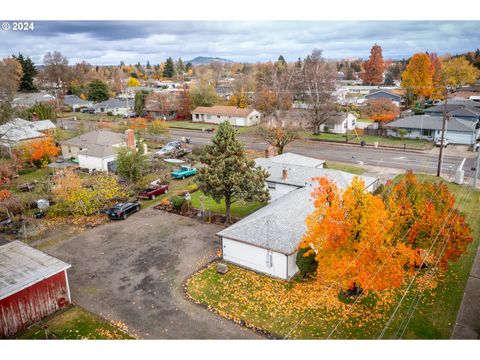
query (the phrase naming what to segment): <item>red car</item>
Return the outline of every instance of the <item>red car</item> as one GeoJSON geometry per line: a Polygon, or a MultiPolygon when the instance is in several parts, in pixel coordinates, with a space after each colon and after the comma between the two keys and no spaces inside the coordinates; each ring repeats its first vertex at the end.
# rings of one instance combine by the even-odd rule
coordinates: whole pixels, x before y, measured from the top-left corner
{"type": "Polygon", "coordinates": [[[143,198],[147,198],[151,200],[156,198],[156,196],[169,193],[168,192],[168,185],[150,185],[148,188],[139,192],[139,197],[143,198]]]}

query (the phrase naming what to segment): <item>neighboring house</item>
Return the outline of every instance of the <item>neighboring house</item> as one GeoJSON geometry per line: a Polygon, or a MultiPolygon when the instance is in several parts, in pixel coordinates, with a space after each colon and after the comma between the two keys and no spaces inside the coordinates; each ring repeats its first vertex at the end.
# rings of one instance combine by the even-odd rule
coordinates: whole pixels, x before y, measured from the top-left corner
{"type": "Polygon", "coordinates": [[[448,112],[449,116],[457,118],[475,122],[480,121],[480,108],[476,108],[472,107],[472,108],[465,107],[459,109],[448,112]]]}
{"type": "Polygon", "coordinates": [[[93,107],[93,103],[90,101],[84,100],[79,97],[75,95],[66,95],[64,98],[64,102],[63,100],[64,105],[71,107],[74,112],[77,111],[82,108],[89,108],[93,107]]]}
{"type": "Polygon", "coordinates": [[[326,122],[320,126],[320,131],[324,132],[328,132],[340,134],[345,134],[349,130],[353,130],[355,127],[357,118],[354,114],[344,112],[341,112],[330,115],[326,122]]]}
{"type": "MultiPolygon", "coordinates": [[[[443,116],[416,115],[398,119],[390,122],[385,125],[387,129],[387,135],[390,136],[400,137],[398,133],[399,128],[407,130],[406,138],[423,139],[435,141],[441,138],[443,116]]],[[[453,117],[450,116],[446,124],[445,138],[452,143],[470,145],[475,143],[480,134],[480,129],[478,129],[478,121],[476,122],[466,120],[453,117]]]]}
{"type": "MultiPolygon", "coordinates": [[[[299,155],[289,154],[290,155],[270,158],[256,158],[256,164],[266,170],[270,174],[266,181],[271,197],[271,202],[267,205],[217,234],[221,238],[222,244],[222,255],[224,260],[265,274],[287,280],[291,279],[298,271],[296,263],[296,256],[299,244],[306,229],[305,219],[314,209],[311,197],[312,192],[317,183],[314,178],[325,176],[334,181],[340,189],[346,189],[356,175],[336,170],[319,168],[314,166],[296,165],[290,163],[293,158],[299,155]],[[282,163],[282,158],[287,161],[282,163]]],[[[359,176],[365,183],[366,191],[374,191],[378,185],[378,179],[364,176],[359,176]]],[[[308,161],[302,157],[297,157],[304,164],[319,165],[319,160],[312,158],[308,161]]]]}
{"type": "Polygon", "coordinates": [[[49,120],[28,121],[20,118],[17,118],[9,122],[0,126],[0,153],[11,158],[13,148],[27,142],[40,139],[52,134],[55,132],[56,126],[49,120]]]}
{"type": "Polygon", "coordinates": [[[110,99],[105,101],[93,104],[96,113],[112,113],[112,115],[125,115],[133,110],[133,102],[117,99],[110,99]]]}
{"type": "Polygon", "coordinates": [[[45,93],[39,92],[34,93],[20,93],[16,95],[12,102],[12,107],[29,107],[38,103],[45,103],[52,102],[56,101],[56,97],[52,95],[45,93]]]}
{"type": "Polygon", "coordinates": [[[322,160],[293,153],[288,152],[272,157],[270,157],[269,160],[283,165],[298,165],[307,167],[318,168],[323,168],[326,160],[322,160]]]}
{"type": "Polygon", "coordinates": [[[254,109],[244,108],[240,108],[233,106],[216,105],[211,107],[198,107],[191,112],[193,122],[204,122],[208,123],[219,124],[225,121],[229,121],[233,126],[249,126],[257,124],[260,120],[260,113],[254,109]]]}
{"type": "Polygon", "coordinates": [[[8,242],[0,239],[0,279],[0,338],[10,337],[22,330],[71,303],[70,291],[68,281],[67,270],[71,265],[19,241],[8,242]]]}
{"type": "Polygon", "coordinates": [[[396,89],[392,90],[387,90],[382,89],[378,90],[372,90],[369,94],[364,96],[364,98],[368,100],[379,99],[387,99],[392,101],[396,106],[400,106],[401,105],[403,96],[401,91],[396,89]]]}
{"type": "Polygon", "coordinates": [[[61,142],[62,154],[65,159],[73,159],[77,160],[80,168],[85,168],[91,171],[109,171],[109,168],[116,159],[118,148],[127,144],[126,138],[132,133],[132,139],[128,140],[134,148],[135,145],[132,130],[127,130],[126,135],[105,130],[96,130],[61,142]]]}
{"type": "Polygon", "coordinates": [[[145,111],[149,119],[174,120],[177,116],[177,112],[179,109],[179,104],[178,95],[175,93],[165,93],[161,94],[157,93],[152,93],[147,96],[145,100],[145,111]]]}

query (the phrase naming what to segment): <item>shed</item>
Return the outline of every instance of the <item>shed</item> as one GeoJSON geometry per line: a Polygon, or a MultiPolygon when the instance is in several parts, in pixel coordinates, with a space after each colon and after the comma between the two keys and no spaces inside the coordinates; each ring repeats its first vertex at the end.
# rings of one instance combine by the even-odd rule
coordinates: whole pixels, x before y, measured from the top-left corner
{"type": "Polygon", "coordinates": [[[71,302],[70,292],[68,283],[67,270],[71,265],[19,241],[14,241],[0,244],[0,338],[10,337],[45,317],[66,306],[71,302]]]}

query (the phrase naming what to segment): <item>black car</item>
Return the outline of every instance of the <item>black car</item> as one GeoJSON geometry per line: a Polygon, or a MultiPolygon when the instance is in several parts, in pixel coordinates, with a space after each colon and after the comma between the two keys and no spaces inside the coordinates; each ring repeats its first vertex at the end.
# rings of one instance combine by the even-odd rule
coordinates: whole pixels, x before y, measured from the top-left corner
{"type": "Polygon", "coordinates": [[[123,202],[117,204],[111,208],[106,211],[107,216],[111,219],[113,220],[118,219],[125,219],[130,215],[140,210],[140,204],[137,202],[123,202]]]}

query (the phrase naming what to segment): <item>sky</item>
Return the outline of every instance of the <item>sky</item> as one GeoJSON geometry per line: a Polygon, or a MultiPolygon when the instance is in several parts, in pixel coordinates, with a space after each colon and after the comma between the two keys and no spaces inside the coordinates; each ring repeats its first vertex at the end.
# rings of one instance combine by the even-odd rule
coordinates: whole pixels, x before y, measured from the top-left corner
{"type": "Polygon", "coordinates": [[[161,63],[169,56],[186,60],[199,56],[217,56],[240,62],[251,62],[276,60],[281,53],[287,61],[295,61],[299,56],[303,58],[314,49],[321,49],[325,58],[338,59],[350,57],[368,58],[371,47],[375,42],[382,47],[385,58],[401,59],[410,57],[415,52],[436,52],[440,55],[447,53],[453,54],[474,50],[480,47],[480,21],[258,21],[254,22],[242,21],[223,22],[219,21],[35,21],[33,31],[0,31],[0,54],[2,58],[18,52],[31,57],[35,63],[42,64],[45,53],[56,50],[67,56],[71,64],[83,61],[98,65],[115,65],[123,60],[126,64],[145,63],[149,60],[151,64],[161,63]]]}

